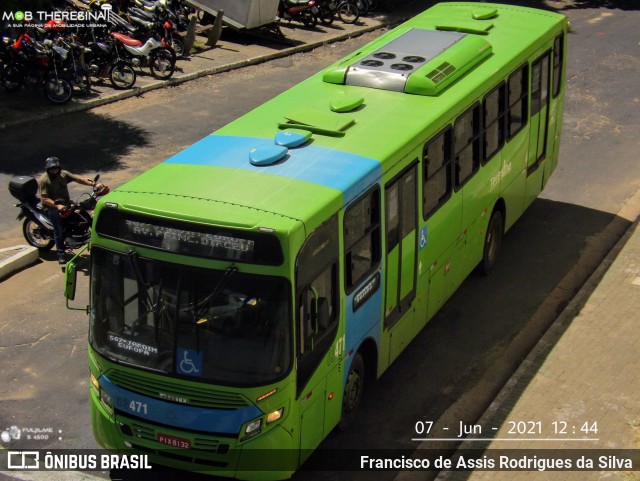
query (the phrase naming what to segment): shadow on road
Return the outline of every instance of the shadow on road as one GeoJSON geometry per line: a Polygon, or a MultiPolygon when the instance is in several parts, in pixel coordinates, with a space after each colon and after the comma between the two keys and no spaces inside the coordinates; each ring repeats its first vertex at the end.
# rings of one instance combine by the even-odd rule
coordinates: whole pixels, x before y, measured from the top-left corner
{"type": "Polygon", "coordinates": [[[5,130],[0,133],[0,145],[5,146],[2,153],[3,160],[0,164],[0,174],[15,175],[31,175],[37,177],[43,172],[45,158],[49,156],[56,156],[61,159],[63,168],[75,172],[107,172],[121,168],[120,159],[136,149],[149,145],[149,133],[145,130],[131,125],[126,122],[85,111],[54,119],[46,120],[48,127],[43,134],[42,122],[5,130]],[[61,143],[60,139],[68,138],[68,125],[83,125],[76,133],[74,142],[61,143]],[[34,153],[34,141],[37,137],[37,153],[34,153]]]}

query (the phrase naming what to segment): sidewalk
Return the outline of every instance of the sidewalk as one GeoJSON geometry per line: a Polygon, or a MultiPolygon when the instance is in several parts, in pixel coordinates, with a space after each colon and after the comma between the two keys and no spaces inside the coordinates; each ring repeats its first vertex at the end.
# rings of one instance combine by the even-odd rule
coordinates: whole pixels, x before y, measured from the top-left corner
{"type": "Polygon", "coordinates": [[[598,471],[599,454],[595,455],[594,469],[585,471],[522,471],[504,470],[444,471],[436,478],[441,481],[496,481],[560,479],[574,481],[609,479],[629,481],[640,479],[640,348],[640,229],[638,225],[640,206],[640,194],[636,194],[619,215],[633,221],[626,233],[541,340],[478,422],[482,429],[481,433],[468,435],[467,438],[492,438],[487,442],[463,442],[459,449],[474,449],[505,450],[515,458],[523,456],[518,450],[529,450],[529,457],[538,454],[553,459],[564,459],[571,449],[579,456],[593,450],[622,450],[619,456],[631,455],[635,472],[598,471]],[[518,428],[525,428],[525,432],[518,433],[518,428]]]}

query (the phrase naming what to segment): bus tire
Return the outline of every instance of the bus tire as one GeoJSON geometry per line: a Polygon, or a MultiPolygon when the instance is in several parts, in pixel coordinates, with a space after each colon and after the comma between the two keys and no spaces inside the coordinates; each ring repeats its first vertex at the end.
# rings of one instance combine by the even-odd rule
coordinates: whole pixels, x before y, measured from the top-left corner
{"type": "Polygon", "coordinates": [[[352,361],[347,378],[344,395],[342,409],[342,414],[339,425],[339,430],[346,430],[353,422],[357,417],[362,399],[365,377],[364,361],[360,353],[357,353],[352,361]]]}
{"type": "Polygon", "coordinates": [[[497,208],[492,214],[487,229],[484,243],[483,258],[481,266],[483,272],[487,275],[491,274],[494,271],[498,255],[502,242],[504,227],[504,222],[502,212],[497,208]]]}

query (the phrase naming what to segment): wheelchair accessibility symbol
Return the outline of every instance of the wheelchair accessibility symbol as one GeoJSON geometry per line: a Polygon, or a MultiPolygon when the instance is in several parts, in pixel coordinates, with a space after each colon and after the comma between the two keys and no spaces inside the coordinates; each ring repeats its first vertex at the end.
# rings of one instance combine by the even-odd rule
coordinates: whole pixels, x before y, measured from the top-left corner
{"type": "Polygon", "coordinates": [[[177,369],[178,373],[191,376],[201,376],[202,362],[202,354],[192,349],[178,348],[178,364],[177,369]]]}
{"type": "Polygon", "coordinates": [[[428,235],[427,234],[427,225],[420,230],[419,243],[419,250],[422,250],[427,244],[428,235]]]}

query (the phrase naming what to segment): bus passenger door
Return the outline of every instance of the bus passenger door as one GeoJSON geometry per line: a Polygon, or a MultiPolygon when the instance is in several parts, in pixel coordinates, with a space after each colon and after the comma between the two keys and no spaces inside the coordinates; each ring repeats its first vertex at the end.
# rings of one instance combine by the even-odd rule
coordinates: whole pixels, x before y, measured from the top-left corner
{"type": "Polygon", "coordinates": [[[540,56],[531,66],[531,104],[529,152],[527,166],[527,176],[524,208],[526,208],[538,195],[541,191],[544,183],[544,168],[540,168],[546,157],[546,151],[548,132],[549,72],[550,61],[550,52],[540,56]]]}
{"type": "Polygon", "coordinates": [[[389,330],[390,339],[389,362],[393,361],[413,337],[418,330],[412,321],[413,317],[412,302],[415,297],[417,254],[416,250],[417,240],[417,164],[414,164],[385,186],[385,195],[386,231],[385,229],[386,245],[385,319],[385,328],[389,330]]]}
{"type": "Polygon", "coordinates": [[[340,353],[335,344],[344,336],[340,329],[340,305],[338,293],[338,267],[339,245],[338,216],[334,215],[311,234],[304,243],[296,260],[296,316],[297,386],[296,390],[300,416],[300,464],[314,450],[339,420],[342,400],[342,373],[340,369],[340,353]],[[335,393],[331,397],[326,393],[335,393]]]}

